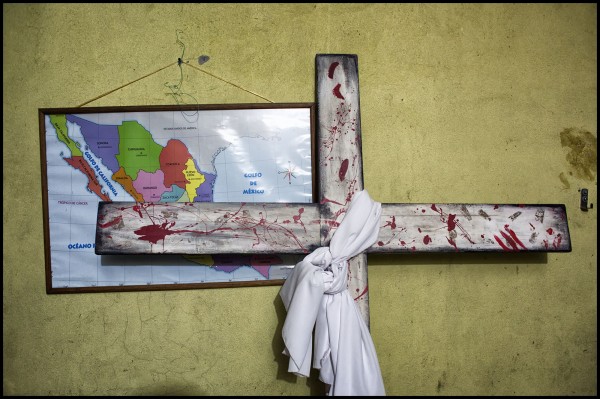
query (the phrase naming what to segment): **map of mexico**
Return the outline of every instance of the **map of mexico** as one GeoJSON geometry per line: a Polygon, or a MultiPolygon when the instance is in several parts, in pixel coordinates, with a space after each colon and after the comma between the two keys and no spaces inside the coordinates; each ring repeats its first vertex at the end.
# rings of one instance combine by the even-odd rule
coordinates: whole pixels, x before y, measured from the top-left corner
{"type": "Polygon", "coordinates": [[[281,279],[287,276],[287,261],[276,256],[196,256],[161,257],[159,262],[127,257],[112,260],[109,267],[103,267],[102,258],[94,253],[95,212],[99,201],[174,202],[218,202],[237,201],[242,196],[245,201],[312,202],[312,192],[310,141],[310,109],[289,109],[293,113],[304,112],[302,125],[286,129],[265,125],[264,120],[255,127],[247,124],[251,114],[223,120],[222,111],[212,111],[196,121],[189,121],[176,111],[145,113],[88,114],[84,113],[51,114],[46,116],[46,132],[49,220],[53,284],[61,287],[209,282],[261,279],[281,279]],[[293,186],[280,175],[291,164],[297,165],[293,186]],[[282,152],[280,143],[300,140],[305,143],[282,152]],[[240,126],[252,126],[241,132],[240,126]]]}

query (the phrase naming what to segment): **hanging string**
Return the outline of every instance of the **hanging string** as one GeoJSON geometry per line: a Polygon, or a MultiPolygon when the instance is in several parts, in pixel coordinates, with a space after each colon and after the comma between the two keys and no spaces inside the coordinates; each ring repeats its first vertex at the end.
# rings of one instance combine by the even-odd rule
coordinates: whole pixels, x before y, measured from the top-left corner
{"type": "MultiPolygon", "coordinates": [[[[183,79],[183,74],[182,65],[187,65],[199,71],[233,86],[239,89],[272,103],[274,102],[265,97],[258,94],[232,82],[211,73],[193,65],[189,65],[189,60],[184,61],[185,49],[185,45],[180,39],[181,30],[176,30],[176,43],[181,47],[182,51],[181,55],[176,62],[168,64],[152,72],[132,81],[118,87],[105,93],[95,97],[79,105],[76,107],[81,107],[110,94],[116,91],[157,73],[173,65],[177,65],[180,73],[179,82],[176,84],[165,83],[164,85],[171,91],[170,95],[172,96],[178,105],[185,104],[191,104],[183,101],[185,95],[193,100],[192,104],[199,104],[196,98],[190,94],[182,91],[183,79]]],[[[197,119],[198,110],[188,114],[182,111],[185,116],[196,116],[197,119]]],[[[208,60],[208,56],[203,56],[198,59],[199,62],[208,60]]]]}
{"type": "Polygon", "coordinates": [[[118,90],[134,83],[143,79],[159,72],[171,66],[176,64],[176,62],[174,63],[170,63],[167,65],[155,71],[141,77],[123,85],[118,87],[92,99],[81,104],[76,107],[81,107],[89,103],[99,99],[118,90]]]}
{"type": "MultiPolygon", "coordinates": [[[[182,64],[192,67],[214,78],[218,79],[235,87],[249,93],[254,95],[267,101],[272,103],[274,102],[256,93],[242,87],[222,78],[197,67],[193,65],[189,64],[189,60],[183,61],[185,52],[185,45],[179,38],[179,34],[184,32],[180,30],[176,30],[177,38],[176,42],[182,47],[182,52],[181,56],[178,60],[178,65],[180,69],[180,81],[178,85],[165,85],[172,90],[174,98],[177,100],[176,96],[181,96],[180,91],[181,86],[183,78],[183,75],[181,67],[182,64]]],[[[198,62],[202,63],[207,61],[209,57],[205,56],[198,57],[198,62]]],[[[182,93],[185,95],[188,95],[193,98],[192,96],[186,93],[182,93]]]]}
{"type": "Polygon", "coordinates": [[[204,73],[214,78],[218,79],[235,87],[242,90],[261,98],[271,103],[275,103],[274,102],[256,93],[242,87],[222,78],[197,67],[193,65],[187,63],[184,65],[187,65],[204,73]]]}
{"type": "MultiPolygon", "coordinates": [[[[184,32],[180,30],[176,30],[176,43],[181,47],[182,51],[181,55],[177,61],[177,65],[179,69],[180,74],[180,78],[178,84],[171,84],[165,83],[165,86],[171,90],[171,95],[174,99],[178,105],[186,104],[190,104],[184,101],[184,95],[190,98],[193,100],[191,104],[198,105],[198,101],[195,97],[188,93],[183,92],[181,88],[183,84],[183,71],[181,66],[184,62],[183,63],[183,58],[185,54],[185,50],[186,46],[180,39],[180,35],[184,32]]],[[[196,111],[189,113],[184,112],[186,111],[181,111],[185,119],[189,122],[196,122],[199,116],[198,109],[199,111],[199,105],[196,111]],[[194,121],[187,118],[189,117],[194,117],[194,121]]]]}

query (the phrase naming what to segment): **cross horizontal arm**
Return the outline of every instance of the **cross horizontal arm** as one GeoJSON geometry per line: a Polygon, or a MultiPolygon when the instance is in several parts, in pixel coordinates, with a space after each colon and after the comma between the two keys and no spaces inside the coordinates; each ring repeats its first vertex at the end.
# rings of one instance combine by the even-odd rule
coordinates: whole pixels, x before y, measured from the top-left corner
{"type": "Polygon", "coordinates": [[[526,205],[413,203],[415,204],[383,204],[378,242],[366,251],[370,253],[409,252],[492,252],[517,251],[570,252],[571,248],[565,205],[526,205]]]}
{"type": "Polygon", "coordinates": [[[308,253],[319,246],[320,238],[319,208],[317,204],[297,203],[210,203],[206,202],[184,203],[175,203],[99,202],[95,250],[96,254],[179,254],[302,253],[308,253]]]}
{"type": "MultiPolygon", "coordinates": [[[[308,253],[320,246],[327,245],[321,233],[323,229],[337,228],[338,221],[322,216],[330,214],[322,204],[278,203],[153,203],[101,202],[99,206],[96,239],[96,254],[165,254],[308,253]]],[[[378,242],[366,251],[372,253],[427,252],[494,252],[517,251],[567,252],[572,250],[564,205],[429,204],[383,204],[378,242]]]]}

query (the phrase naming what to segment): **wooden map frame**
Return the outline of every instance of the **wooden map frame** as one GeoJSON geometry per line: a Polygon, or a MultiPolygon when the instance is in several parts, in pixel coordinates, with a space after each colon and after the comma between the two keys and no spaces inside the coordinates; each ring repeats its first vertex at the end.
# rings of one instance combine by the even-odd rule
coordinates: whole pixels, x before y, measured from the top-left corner
{"type": "MultiPolygon", "coordinates": [[[[278,279],[231,281],[156,284],[158,283],[75,286],[58,286],[52,282],[53,270],[51,249],[48,174],[47,162],[48,158],[46,140],[46,115],[129,113],[147,113],[167,111],[190,114],[197,111],[264,110],[308,109],[310,117],[310,137],[312,196],[312,203],[316,202],[318,186],[316,181],[315,136],[316,103],[302,103],[263,103],[229,104],[168,105],[148,106],[126,106],[71,108],[38,108],[42,181],[43,219],[45,265],[46,287],[47,294],[123,291],[137,291],[235,287],[244,286],[281,285],[286,280],[278,279]]],[[[78,157],[78,169],[87,175],[88,180],[96,178],[97,182],[102,182],[98,170],[94,170],[91,161],[85,157],[78,157]]],[[[101,255],[96,253],[92,247],[92,255],[99,258],[105,259],[108,264],[118,264],[119,257],[131,259],[142,259],[143,257],[132,257],[128,255],[101,255]]],[[[263,265],[275,264],[273,255],[266,255],[259,258],[255,256],[251,260],[263,265]]],[[[302,258],[298,255],[290,255],[283,259],[283,264],[291,266],[302,258]]],[[[155,266],[167,266],[170,258],[175,260],[175,256],[164,256],[156,262],[155,266]]],[[[62,140],[65,144],[71,139],[65,133],[62,140]]],[[[232,262],[233,266],[247,266],[247,263],[239,263],[232,262]]],[[[93,218],[95,223],[98,209],[94,208],[93,218]]],[[[74,140],[68,145],[78,145],[74,140]]],[[[108,190],[104,190],[103,194],[107,194],[108,190]]],[[[99,198],[102,191],[97,192],[99,198]]]]}

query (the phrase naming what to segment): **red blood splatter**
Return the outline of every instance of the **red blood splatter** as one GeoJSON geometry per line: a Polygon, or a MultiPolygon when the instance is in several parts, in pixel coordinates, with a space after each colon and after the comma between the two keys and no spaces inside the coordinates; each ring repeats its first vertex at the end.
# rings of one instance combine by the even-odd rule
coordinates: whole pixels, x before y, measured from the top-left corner
{"type": "Polygon", "coordinates": [[[428,244],[432,241],[429,235],[426,235],[423,239],[424,244],[426,245],[428,244]]]}
{"type": "Polygon", "coordinates": [[[501,234],[508,243],[514,250],[518,250],[516,242],[508,235],[502,231],[500,231],[501,234]]]}
{"type": "Polygon", "coordinates": [[[321,223],[324,224],[325,224],[331,227],[338,227],[340,223],[336,221],[332,220],[321,220],[321,223]]]}
{"type": "Polygon", "coordinates": [[[420,228],[418,228],[418,232],[421,233],[422,232],[420,228]]]}
{"type": "Polygon", "coordinates": [[[424,209],[423,208],[422,213],[425,213],[427,211],[424,209]]]}
{"type": "Polygon", "coordinates": [[[341,164],[338,174],[340,181],[344,181],[346,174],[348,169],[349,161],[348,159],[344,159],[341,164]]]}
{"type": "Polygon", "coordinates": [[[295,223],[300,223],[304,228],[304,225],[302,221],[301,220],[301,216],[304,211],[304,208],[299,208],[298,213],[299,211],[298,215],[293,216],[294,222],[295,223]]]}
{"type": "Polygon", "coordinates": [[[549,235],[553,235],[553,230],[554,229],[550,228],[546,230],[549,235]]]}
{"type": "Polygon", "coordinates": [[[176,231],[172,231],[165,227],[167,222],[160,225],[153,224],[144,226],[134,231],[134,233],[141,236],[137,239],[148,241],[152,243],[157,244],[159,240],[164,240],[167,235],[174,234],[176,233],[176,231]]]}
{"type": "Polygon", "coordinates": [[[337,98],[341,99],[345,99],[343,95],[341,94],[340,90],[341,84],[337,84],[333,89],[333,93],[337,98]]]}
{"type": "Polygon", "coordinates": [[[400,243],[403,247],[404,246],[406,245],[405,241],[400,241],[400,243]]]}
{"type": "Polygon", "coordinates": [[[562,239],[562,238],[561,234],[558,234],[554,240],[553,243],[553,247],[556,249],[558,249],[561,243],[562,239]]]}
{"type": "Polygon", "coordinates": [[[342,206],[344,206],[345,205],[341,203],[327,198],[325,197],[323,197],[323,198],[320,203],[320,204],[324,204],[328,202],[329,202],[342,206]]]}
{"type": "Polygon", "coordinates": [[[485,238],[484,234],[481,234],[481,238],[485,238]]]}
{"type": "Polygon", "coordinates": [[[378,241],[378,246],[382,246],[385,244],[381,241],[378,241]]]}
{"type": "Polygon", "coordinates": [[[102,228],[107,228],[111,226],[115,225],[121,222],[122,220],[122,216],[119,216],[113,219],[113,220],[103,224],[99,224],[99,227],[102,228]]]}
{"type": "Polygon", "coordinates": [[[453,246],[454,246],[455,249],[458,253],[458,249],[456,244],[454,240],[450,238],[446,237],[447,241],[453,246]]]}
{"type": "Polygon", "coordinates": [[[143,219],[143,216],[141,212],[141,207],[138,205],[134,205],[132,209],[137,212],[138,212],[138,213],[141,219],[142,217],[143,219]]]}
{"type": "Polygon", "coordinates": [[[251,245],[253,246],[253,247],[260,244],[261,242],[257,229],[254,227],[252,230],[257,241],[251,245]]]}
{"type": "Polygon", "coordinates": [[[328,77],[331,79],[333,79],[334,72],[336,68],[339,64],[339,62],[333,62],[330,66],[328,72],[328,77]]]}
{"type": "Polygon", "coordinates": [[[449,214],[448,217],[448,231],[450,231],[454,230],[456,226],[456,222],[455,219],[456,215],[454,214],[449,214]]]}
{"type": "MultiPolygon", "coordinates": [[[[449,232],[454,230],[457,226],[462,232],[462,236],[468,240],[472,244],[476,244],[471,238],[469,234],[464,227],[460,224],[458,219],[456,219],[456,214],[447,214],[447,220],[442,208],[438,209],[436,205],[432,203],[431,209],[436,212],[440,214],[440,219],[442,222],[447,224],[448,230],[449,232]]],[[[449,242],[454,243],[453,239],[448,239],[449,242]]]]}
{"type": "Polygon", "coordinates": [[[520,246],[524,249],[527,249],[517,236],[515,232],[511,229],[508,228],[508,225],[505,225],[505,229],[507,230],[514,241],[520,246]]]}
{"type": "Polygon", "coordinates": [[[392,220],[391,221],[387,221],[385,225],[382,227],[388,227],[388,225],[391,229],[392,230],[396,229],[395,216],[392,216],[392,220]]]}
{"type": "Polygon", "coordinates": [[[511,249],[507,247],[497,235],[494,235],[494,237],[495,239],[502,248],[507,251],[511,251],[511,249]]]}
{"type": "MultiPolygon", "coordinates": [[[[368,293],[368,284],[364,289],[362,293],[361,293],[356,297],[354,298],[355,302],[357,300],[368,293]]],[[[358,289],[357,290],[358,292],[358,289]]]]}

